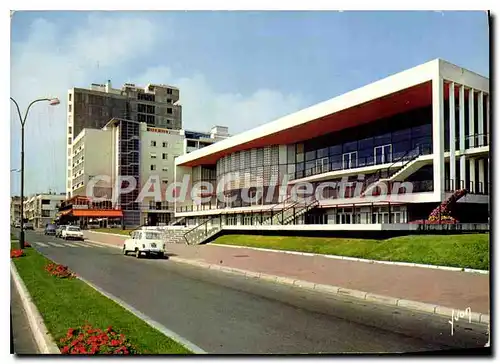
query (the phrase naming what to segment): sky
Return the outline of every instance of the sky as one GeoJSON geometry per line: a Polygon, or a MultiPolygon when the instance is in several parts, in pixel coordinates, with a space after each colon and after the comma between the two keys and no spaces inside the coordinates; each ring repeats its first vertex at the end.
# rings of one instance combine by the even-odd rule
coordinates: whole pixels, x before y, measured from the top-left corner
{"type": "MultiPolygon", "coordinates": [[[[208,132],[213,125],[225,125],[233,135],[360,87],[377,80],[437,58],[441,58],[485,76],[489,77],[489,45],[486,12],[311,12],[217,12],[156,11],[152,12],[65,12],[59,11],[29,12],[21,11],[14,14],[11,25],[11,96],[19,103],[22,114],[32,100],[42,97],[60,97],[62,103],[58,106],[39,103],[32,107],[26,123],[25,142],[25,194],[52,191],[65,192],[67,92],[71,87],[89,87],[91,83],[103,83],[109,79],[116,88],[127,82],[144,85],[150,82],[170,84],[180,88],[184,128],[208,132]]],[[[16,109],[11,105],[11,169],[20,168],[20,125],[16,109]]],[[[11,176],[11,194],[20,194],[20,174],[13,172],[11,176]]]]}

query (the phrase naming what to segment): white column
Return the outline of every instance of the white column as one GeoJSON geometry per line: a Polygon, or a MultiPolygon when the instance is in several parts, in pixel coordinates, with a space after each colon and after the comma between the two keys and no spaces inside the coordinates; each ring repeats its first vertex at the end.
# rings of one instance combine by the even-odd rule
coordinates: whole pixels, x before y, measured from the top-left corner
{"type": "Polygon", "coordinates": [[[485,189],[485,163],[484,159],[479,159],[478,162],[478,169],[480,188],[480,192],[484,193],[485,189]]]}
{"type": "Polygon", "coordinates": [[[490,137],[490,97],[489,93],[486,97],[486,137],[486,141],[487,145],[489,145],[490,137]]]}
{"type": "Polygon", "coordinates": [[[449,146],[450,156],[449,160],[450,168],[450,186],[451,190],[457,189],[456,168],[455,145],[455,126],[456,122],[455,115],[455,83],[450,81],[449,86],[449,146]]]}
{"type": "Polygon", "coordinates": [[[464,154],[465,148],[465,90],[464,85],[461,85],[459,89],[459,141],[460,155],[461,153],[460,160],[460,180],[458,188],[467,188],[466,184],[466,159],[464,154]]]}
{"type": "Polygon", "coordinates": [[[483,116],[484,118],[483,111],[483,100],[484,92],[481,91],[478,96],[478,135],[479,133],[478,140],[478,146],[483,146],[484,144],[484,135],[482,135],[484,132],[484,121],[483,116]]]}
{"type": "Polygon", "coordinates": [[[473,193],[478,191],[478,186],[476,178],[475,169],[475,160],[474,158],[470,158],[469,160],[470,166],[469,170],[470,176],[470,182],[471,180],[470,187],[468,188],[472,188],[473,193]]]}
{"type": "Polygon", "coordinates": [[[473,136],[475,133],[474,116],[475,118],[474,111],[474,89],[471,88],[469,91],[469,133],[468,137],[469,143],[468,149],[476,146],[475,138],[473,136]]]}
{"type": "Polygon", "coordinates": [[[444,197],[444,182],[445,178],[444,153],[444,85],[442,77],[438,75],[432,79],[432,111],[433,109],[432,127],[433,131],[432,135],[433,141],[433,173],[434,177],[433,184],[434,194],[437,200],[442,201],[444,197]]]}

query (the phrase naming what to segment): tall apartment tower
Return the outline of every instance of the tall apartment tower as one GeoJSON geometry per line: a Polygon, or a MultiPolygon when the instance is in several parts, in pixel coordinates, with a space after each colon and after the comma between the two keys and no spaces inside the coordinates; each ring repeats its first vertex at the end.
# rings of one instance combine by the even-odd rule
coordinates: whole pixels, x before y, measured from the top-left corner
{"type": "Polygon", "coordinates": [[[109,79],[106,84],[92,84],[90,89],[80,88],[73,88],[68,91],[67,147],[67,176],[66,189],[68,198],[72,196],[74,174],[72,162],[72,157],[75,152],[72,147],[73,141],[84,128],[102,129],[112,118],[120,118],[140,122],[145,122],[148,126],[165,128],[177,130],[182,129],[182,108],[179,102],[179,89],[174,86],[150,84],[144,87],[137,86],[129,83],[124,84],[120,89],[113,88],[109,79]]]}

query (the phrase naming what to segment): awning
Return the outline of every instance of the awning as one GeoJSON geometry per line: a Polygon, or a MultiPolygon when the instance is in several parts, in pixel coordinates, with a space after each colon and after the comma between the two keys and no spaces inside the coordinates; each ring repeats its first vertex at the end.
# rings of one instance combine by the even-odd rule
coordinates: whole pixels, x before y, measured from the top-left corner
{"type": "Polygon", "coordinates": [[[88,209],[84,209],[80,210],[72,210],[72,215],[76,217],[122,217],[123,215],[122,211],[120,210],[106,210],[88,209]]]}

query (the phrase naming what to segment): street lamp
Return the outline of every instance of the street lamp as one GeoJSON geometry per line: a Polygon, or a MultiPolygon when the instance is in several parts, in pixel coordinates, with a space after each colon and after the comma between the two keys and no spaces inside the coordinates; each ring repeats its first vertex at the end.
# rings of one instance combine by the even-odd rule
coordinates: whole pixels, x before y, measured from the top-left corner
{"type": "Polygon", "coordinates": [[[45,98],[37,99],[31,102],[28,107],[23,118],[21,114],[20,109],[18,104],[14,98],[10,97],[10,100],[15,104],[18,114],[21,125],[21,165],[20,169],[21,175],[21,229],[19,241],[20,245],[20,249],[24,248],[25,239],[24,232],[24,169],[24,129],[26,120],[30,109],[32,105],[38,102],[44,101],[48,101],[50,105],[54,106],[60,104],[60,100],[57,98],[45,98]]]}

